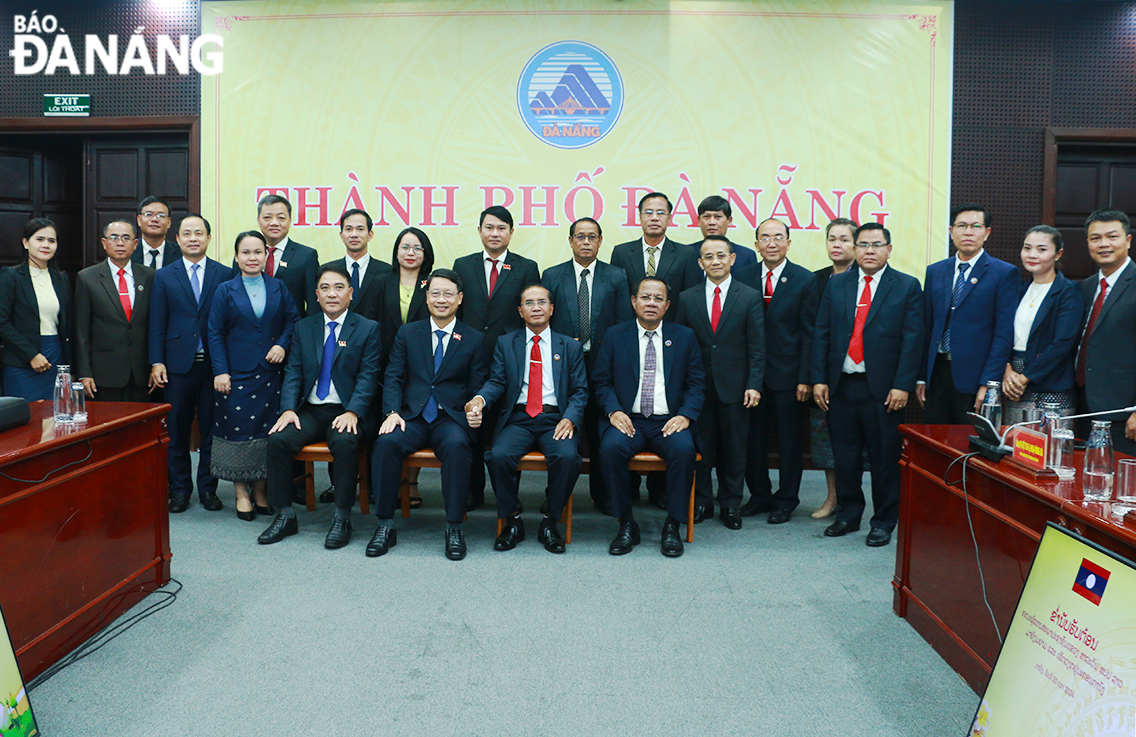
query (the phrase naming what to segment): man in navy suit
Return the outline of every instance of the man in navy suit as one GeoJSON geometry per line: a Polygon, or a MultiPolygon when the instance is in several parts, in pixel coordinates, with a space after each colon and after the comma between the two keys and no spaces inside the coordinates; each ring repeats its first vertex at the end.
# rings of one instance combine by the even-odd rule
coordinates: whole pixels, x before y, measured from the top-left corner
{"type": "Polygon", "coordinates": [[[158,270],[178,260],[181,255],[177,244],[166,239],[172,224],[172,219],[169,206],[163,199],[153,196],[147,196],[138,204],[136,220],[140,236],[139,244],[131,256],[133,262],[158,270]]]}
{"type": "Polygon", "coordinates": [[[872,548],[887,545],[898,519],[901,437],[898,430],[917,377],[923,340],[922,294],[917,280],[886,265],[892,249],[889,231],[877,223],[860,225],[854,236],[858,269],[832,276],[819,305],[812,359],[813,391],[817,405],[828,413],[828,423],[831,428],[838,504],[836,519],[823,533],[829,537],[840,537],[858,530],[866,504],[862,487],[862,457],[866,446],[870,465],[874,512],[866,542],[872,548]]]}
{"type": "Polygon", "coordinates": [[[548,328],[554,309],[548,289],[538,284],[530,286],[520,294],[518,308],[526,328],[502,336],[496,346],[489,380],[465,407],[470,427],[480,427],[484,407],[497,405],[496,435],[486,457],[497,497],[498,517],[505,523],[493,546],[496,551],[512,550],[525,536],[518,497],[519,478],[518,463],[526,453],[538,448],[546,457],[548,468],[548,511],[540,526],[537,538],[550,553],[564,553],[565,544],[557,523],[579,475],[582,461],[578,448],[576,430],[582,420],[589,394],[581,344],[548,328]]]}
{"type": "MultiPolygon", "coordinates": [[[[594,365],[607,330],[612,326],[632,319],[633,315],[627,278],[623,270],[598,259],[602,243],[602,229],[596,220],[584,217],[570,225],[568,241],[574,257],[570,260],[547,269],[542,276],[542,284],[549,290],[551,302],[559,307],[552,314],[550,326],[556,332],[579,341],[583,349],[589,385],[594,365]]],[[[584,439],[589,456],[595,458],[599,448],[601,419],[594,393],[590,393],[583,419],[584,439]]],[[[598,463],[591,463],[589,473],[589,489],[595,508],[610,516],[611,508],[598,463]]]]}
{"type": "Polygon", "coordinates": [[[737,271],[738,280],[760,292],[764,306],[765,366],[763,400],[749,416],[749,438],[746,476],[751,498],[740,510],[741,516],[753,516],[768,511],[768,524],[786,523],[799,503],[799,491],[803,468],[803,438],[811,387],[812,343],[819,297],[814,273],[786,259],[791,243],[788,225],[776,219],[768,219],[758,225],[756,247],[763,257],[760,263],[737,271]],[[773,494],[768,461],[768,439],[776,427],[779,458],[779,489],[773,494]]]}
{"type": "MultiPolygon", "coordinates": [[[[698,221],[703,240],[712,235],[728,237],[728,229],[732,227],[732,208],[727,199],[717,195],[712,195],[703,199],[697,207],[698,221]]],[[[736,258],[734,265],[735,272],[757,263],[757,256],[754,250],[737,243],[729,241],[736,258]]],[[[689,244],[696,252],[700,254],[702,240],[689,244]]]]}
{"type": "Polygon", "coordinates": [[[319,265],[317,253],[314,249],[290,239],[289,233],[292,222],[292,206],[286,198],[279,195],[271,194],[263,197],[258,204],[258,225],[267,242],[266,267],[263,274],[282,280],[287,287],[301,315],[319,314],[320,310],[315,291],[317,273],[319,265]]]}
{"type": "Polygon", "coordinates": [[[925,270],[924,319],[927,339],[916,393],[924,411],[924,421],[933,424],[969,424],[967,412],[977,412],[985,396],[987,381],[1001,381],[1012,354],[1014,334],[1014,319],[1019,299],[1019,272],[1017,268],[986,253],[983,247],[990,234],[991,217],[981,205],[961,204],[951,211],[950,237],[957,250],[955,255],[931,265],[925,270]]]}
{"type": "Polygon", "coordinates": [[[381,332],[378,324],[349,311],[352,295],[349,275],[342,265],[337,263],[320,268],[316,291],[321,313],[303,318],[296,325],[281,390],[281,415],[269,431],[267,455],[269,502],[277,508],[277,516],[257,541],[262,544],[273,544],[299,531],[292,503],[291,461],[296,453],[307,444],[325,440],[334,459],[335,512],[324,546],[333,550],[347,545],[351,536],[350,512],[356,496],[360,449],[364,446],[371,405],[380,384],[379,367],[381,332]]]}
{"type": "Polygon", "coordinates": [[[683,554],[683,545],[677,526],[688,517],[688,500],[695,473],[696,448],[692,429],[703,406],[705,378],[699,347],[692,329],[662,320],[670,304],[668,284],[657,277],[643,278],[631,300],[637,319],[609,329],[593,372],[598,403],[609,420],[601,441],[599,460],[620,527],[608,550],[613,556],[629,553],[640,540],[640,528],[633,515],[628,461],[637,453],[649,450],[665,459],[667,514],[662,530],[661,553],[672,558],[683,554]]]}
{"type": "Polygon", "coordinates": [[[218,481],[210,472],[214,419],[214,392],[207,334],[207,322],[214,292],[220,284],[232,278],[231,268],[206,256],[211,237],[211,224],[202,216],[192,212],[181,220],[176,235],[181,256],[170,268],[160,270],[155,274],[151,299],[149,329],[149,360],[151,364],[151,382],[164,390],[164,398],[171,406],[168,422],[170,444],[168,450],[169,504],[172,514],[187,510],[193,489],[190,444],[193,418],[196,414],[200,431],[199,460],[197,479],[198,494],[203,507],[215,511],[223,507],[216,495],[218,481]]]}
{"type": "Polygon", "coordinates": [[[378,525],[365,551],[368,557],[384,556],[397,542],[394,514],[405,456],[429,446],[441,462],[442,488],[447,521],[444,552],[450,560],[460,560],[467,555],[462,526],[466,511],[472,459],[472,437],[464,407],[487,378],[489,359],[482,333],[455,319],[463,298],[462,278],[453,270],[435,269],[428,278],[427,303],[431,318],[403,324],[396,335],[385,377],[382,406],[385,416],[372,452],[372,479],[376,493],[378,525]]]}

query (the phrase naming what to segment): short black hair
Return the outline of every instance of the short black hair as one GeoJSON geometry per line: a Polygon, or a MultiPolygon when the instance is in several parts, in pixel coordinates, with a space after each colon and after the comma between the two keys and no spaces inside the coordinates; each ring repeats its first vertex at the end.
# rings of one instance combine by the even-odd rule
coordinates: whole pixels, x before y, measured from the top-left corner
{"type": "Polygon", "coordinates": [[[650,199],[655,198],[660,198],[666,200],[668,214],[673,211],[673,206],[666,194],[659,192],[649,192],[641,198],[638,204],[638,211],[642,211],[645,202],[650,199]]]}
{"type": "Polygon", "coordinates": [[[717,195],[712,195],[703,199],[699,204],[697,208],[697,213],[699,216],[707,212],[720,211],[728,218],[732,218],[732,208],[727,199],[717,195]]]}
{"type": "Polygon", "coordinates": [[[343,213],[339,221],[339,226],[342,233],[344,225],[346,219],[354,215],[364,215],[366,222],[368,231],[373,231],[373,222],[371,216],[364,210],[356,208],[352,208],[343,213]]]}
{"type": "Polygon", "coordinates": [[[760,222],[755,230],[755,238],[758,238],[757,234],[761,227],[763,225],[768,222],[776,222],[782,225],[785,231],[786,239],[791,237],[790,227],[782,221],[776,218],[770,217],[760,222]]]}
{"type": "Polygon", "coordinates": [[[434,250],[431,242],[426,233],[415,227],[408,227],[399,232],[394,242],[392,257],[392,270],[399,271],[398,255],[398,251],[404,236],[408,234],[413,234],[418,238],[423,249],[423,261],[419,269],[419,274],[429,274],[432,270],[435,258],[434,250]]]}
{"type": "Polygon", "coordinates": [[[234,243],[234,253],[238,252],[241,241],[248,237],[258,238],[264,245],[267,252],[267,242],[265,236],[257,230],[251,230],[249,231],[243,231],[236,236],[234,243]]]}
{"type": "Polygon", "coordinates": [[[825,232],[826,240],[829,235],[832,228],[838,226],[842,226],[849,227],[854,232],[859,226],[859,224],[850,218],[839,217],[830,221],[825,228],[825,232]]]}
{"type": "Polygon", "coordinates": [[[347,271],[346,266],[342,259],[338,259],[335,261],[321,265],[317,273],[317,278],[316,283],[318,284],[324,274],[329,273],[333,273],[343,277],[350,286],[351,280],[347,271]]]}
{"type": "Polygon", "coordinates": [[[992,224],[992,217],[983,205],[972,203],[960,203],[951,209],[950,214],[950,224],[953,225],[958,215],[963,212],[974,211],[983,213],[984,227],[990,228],[992,224]]]}
{"type": "Polygon", "coordinates": [[[486,216],[493,216],[504,222],[509,226],[511,231],[514,227],[514,222],[513,217],[507,208],[499,205],[494,205],[483,210],[479,217],[479,229],[483,224],[486,216]]]}
{"type": "Polygon", "coordinates": [[[598,234],[602,239],[602,228],[598,221],[590,217],[582,217],[571,223],[569,233],[570,237],[574,237],[577,225],[583,222],[589,222],[595,225],[597,229],[598,234]]]}
{"type": "Polygon", "coordinates": [[[1094,222],[1120,222],[1124,229],[1126,235],[1130,235],[1130,221],[1127,215],[1122,211],[1115,209],[1100,209],[1091,213],[1087,218],[1084,226],[1087,231],[1090,224],[1094,222]]]}
{"type": "Polygon", "coordinates": [[[861,233],[867,231],[882,231],[884,235],[886,244],[891,246],[891,238],[890,231],[882,225],[877,222],[868,222],[858,227],[855,231],[853,237],[854,242],[856,241],[861,233]]]}
{"type": "Polygon", "coordinates": [[[106,237],[110,225],[118,223],[122,223],[128,225],[131,229],[132,235],[134,239],[138,239],[138,231],[135,223],[124,219],[116,219],[105,224],[102,230],[102,237],[106,237]]]}
{"type": "Polygon", "coordinates": [[[706,243],[714,241],[717,242],[722,242],[726,244],[728,253],[734,253],[732,244],[726,236],[718,235],[707,235],[699,246],[698,250],[699,252],[699,256],[701,256],[701,249],[706,243]]]}
{"type": "Polygon", "coordinates": [[[146,197],[142,200],[140,202],[137,209],[137,214],[141,215],[146,207],[156,203],[161,204],[167,208],[167,214],[171,212],[171,209],[168,203],[161,197],[151,195],[146,197]]]}
{"type": "Polygon", "coordinates": [[[531,282],[526,285],[518,292],[517,301],[518,308],[523,305],[524,297],[525,292],[532,288],[540,288],[545,290],[548,296],[548,300],[550,304],[553,304],[553,298],[550,290],[540,282],[531,282]]]}
{"type": "Polygon", "coordinates": [[[1063,250],[1064,246],[1063,238],[1059,230],[1054,226],[1044,225],[1037,225],[1029,229],[1026,233],[1027,236],[1032,233],[1040,233],[1048,236],[1051,240],[1057,251],[1063,250]]]}
{"type": "Polygon", "coordinates": [[[435,278],[444,278],[454,283],[460,294],[463,290],[463,286],[461,277],[457,272],[451,269],[438,269],[431,272],[427,278],[427,283],[426,288],[430,289],[432,283],[435,278]]]}
{"type": "Polygon", "coordinates": [[[662,284],[664,287],[667,301],[670,301],[670,286],[668,282],[662,278],[657,276],[647,276],[640,280],[637,284],[632,296],[636,297],[643,284],[647,282],[656,282],[662,284]]]}
{"type": "Polygon", "coordinates": [[[180,232],[181,225],[188,219],[193,218],[201,219],[204,223],[207,234],[211,236],[211,226],[208,220],[202,215],[198,213],[193,213],[191,212],[182,217],[179,222],[178,227],[175,233],[180,232]]]}
{"type": "Polygon", "coordinates": [[[292,207],[290,202],[286,197],[275,194],[267,194],[258,202],[257,209],[257,216],[259,217],[264,207],[269,205],[278,204],[284,204],[290,218],[292,214],[292,207]]]}

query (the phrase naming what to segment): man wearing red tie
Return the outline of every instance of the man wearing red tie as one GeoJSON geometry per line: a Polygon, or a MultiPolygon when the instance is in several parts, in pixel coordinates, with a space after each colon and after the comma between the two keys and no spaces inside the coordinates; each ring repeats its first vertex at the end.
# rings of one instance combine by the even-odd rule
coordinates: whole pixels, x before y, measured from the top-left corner
{"type": "Polygon", "coordinates": [[[837,520],[824,531],[827,537],[840,537],[860,529],[860,521],[866,505],[862,485],[862,456],[866,447],[870,464],[874,512],[866,545],[876,547],[887,545],[898,519],[901,437],[898,430],[919,371],[924,336],[921,287],[916,279],[886,266],[892,249],[889,231],[877,222],[859,226],[854,236],[858,270],[832,276],[818,310],[812,367],[816,405],[828,412],[829,427],[840,429],[832,433],[838,505],[837,520]]]}

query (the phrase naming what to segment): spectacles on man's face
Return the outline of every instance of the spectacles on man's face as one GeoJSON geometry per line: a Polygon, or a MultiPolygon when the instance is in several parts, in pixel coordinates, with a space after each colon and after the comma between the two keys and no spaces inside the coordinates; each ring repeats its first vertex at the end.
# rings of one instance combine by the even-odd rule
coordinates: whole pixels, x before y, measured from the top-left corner
{"type": "Polygon", "coordinates": [[[164,220],[169,217],[168,213],[148,211],[144,211],[141,216],[145,219],[153,219],[164,220]]]}
{"type": "Polygon", "coordinates": [[[982,230],[986,227],[984,222],[974,222],[970,223],[958,222],[951,225],[954,229],[959,231],[974,230],[982,230]]]}
{"type": "Polygon", "coordinates": [[[768,235],[759,237],[758,241],[764,244],[774,243],[781,244],[787,240],[786,236],[782,234],[771,236],[768,235]]]}
{"type": "Polygon", "coordinates": [[[876,242],[871,242],[869,243],[856,243],[855,248],[865,251],[876,251],[881,250],[890,246],[890,243],[876,242]]]}
{"type": "Polygon", "coordinates": [[[443,298],[451,300],[457,297],[457,292],[451,291],[431,290],[428,294],[429,297],[434,299],[443,298]]]}
{"type": "Polygon", "coordinates": [[[647,217],[657,216],[663,218],[669,216],[669,211],[663,210],[647,209],[641,211],[641,215],[646,218],[647,217]]]}
{"type": "Polygon", "coordinates": [[[711,263],[719,261],[725,262],[729,260],[729,257],[733,254],[722,252],[724,253],[706,253],[701,255],[700,258],[704,263],[711,263]]]}
{"type": "Polygon", "coordinates": [[[104,239],[113,242],[117,242],[128,243],[134,241],[134,236],[130,235],[122,235],[115,234],[111,235],[104,236],[104,239]]]}
{"type": "Polygon", "coordinates": [[[420,246],[404,245],[399,246],[399,253],[409,254],[411,253],[420,254],[424,253],[424,249],[420,246]]]}
{"type": "Polygon", "coordinates": [[[583,233],[578,233],[572,237],[577,242],[583,243],[588,242],[600,242],[601,236],[597,234],[583,233]]]}
{"type": "Polygon", "coordinates": [[[537,300],[526,300],[522,303],[525,308],[531,309],[538,306],[543,308],[548,306],[550,304],[549,300],[545,299],[539,299],[537,300]]]}
{"type": "Polygon", "coordinates": [[[636,295],[637,300],[641,302],[648,303],[664,304],[667,300],[665,296],[657,295],[639,294],[641,295],[636,295]]]}

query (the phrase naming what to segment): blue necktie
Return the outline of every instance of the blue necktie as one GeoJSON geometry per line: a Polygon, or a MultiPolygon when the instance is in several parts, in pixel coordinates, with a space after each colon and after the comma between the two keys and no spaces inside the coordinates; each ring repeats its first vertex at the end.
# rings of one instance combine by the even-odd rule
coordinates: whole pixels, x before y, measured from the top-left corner
{"type": "MultiPolygon", "coordinates": [[[[445,330],[434,330],[438,339],[438,343],[434,353],[434,374],[437,374],[441,366],[444,354],[444,344],[443,340],[445,336],[445,330]]],[[[428,422],[432,422],[438,417],[438,405],[432,393],[423,409],[422,416],[428,422]]]]}
{"type": "Polygon", "coordinates": [[[958,277],[955,282],[952,294],[951,303],[951,309],[948,314],[941,342],[941,352],[948,353],[951,351],[951,341],[950,334],[952,313],[957,306],[960,299],[961,293],[966,282],[966,273],[970,266],[967,262],[960,262],[958,265],[958,277]]]}
{"type": "MultiPolygon", "coordinates": [[[[201,299],[201,288],[200,279],[198,271],[200,268],[200,264],[192,264],[191,267],[192,272],[190,281],[197,304],[200,305],[201,299]]],[[[200,337],[196,351],[200,353],[203,349],[203,343],[200,337]]]]}
{"type": "Polygon", "coordinates": [[[350,280],[350,287],[357,293],[359,289],[359,265],[357,261],[352,262],[352,270],[350,280]]]}
{"type": "Polygon", "coordinates": [[[334,321],[330,321],[328,324],[329,331],[327,340],[325,341],[320,373],[317,385],[316,394],[317,398],[321,400],[326,399],[330,392],[331,382],[331,369],[334,357],[334,352],[336,344],[336,337],[335,330],[338,324],[334,321]]]}

